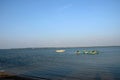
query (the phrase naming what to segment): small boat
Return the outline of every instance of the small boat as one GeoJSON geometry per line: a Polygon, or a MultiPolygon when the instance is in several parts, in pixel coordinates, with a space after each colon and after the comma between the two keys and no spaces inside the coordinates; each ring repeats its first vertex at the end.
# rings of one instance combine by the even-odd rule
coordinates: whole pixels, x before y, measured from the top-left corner
{"type": "Polygon", "coordinates": [[[97,54],[99,53],[99,52],[95,50],[91,51],[90,54],[94,54],[92,55],[97,54]]]}
{"type": "Polygon", "coordinates": [[[80,53],[79,49],[78,51],[77,49],[76,54],[79,55],[80,53]]]}
{"type": "Polygon", "coordinates": [[[65,50],[56,50],[56,52],[63,53],[61,52],[65,52],[65,50]]]}
{"type": "Polygon", "coordinates": [[[85,54],[88,54],[90,52],[86,50],[83,50],[84,55],[85,54]]]}

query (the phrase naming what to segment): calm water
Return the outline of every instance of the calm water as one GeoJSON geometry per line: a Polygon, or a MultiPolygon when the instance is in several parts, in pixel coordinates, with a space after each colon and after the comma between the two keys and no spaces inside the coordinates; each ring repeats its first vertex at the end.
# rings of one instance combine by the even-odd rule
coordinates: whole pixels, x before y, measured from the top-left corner
{"type": "Polygon", "coordinates": [[[0,50],[0,70],[4,70],[8,72],[16,74],[21,76],[25,76],[38,79],[42,78],[54,80],[120,80],[120,47],[92,47],[88,48],[48,48],[30,49],[16,49],[0,50]],[[96,55],[87,55],[83,54],[77,55],[75,53],[76,50],[84,50],[82,49],[91,50],[96,50],[100,51],[100,54],[96,55]],[[63,49],[67,50],[63,53],[57,53],[54,51],[58,49],[63,49]]]}

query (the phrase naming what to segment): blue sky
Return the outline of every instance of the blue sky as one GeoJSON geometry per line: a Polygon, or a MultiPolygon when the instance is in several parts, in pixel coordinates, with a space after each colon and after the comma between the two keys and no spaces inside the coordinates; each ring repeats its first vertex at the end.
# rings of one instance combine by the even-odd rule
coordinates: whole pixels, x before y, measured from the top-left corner
{"type": "Polygon", "coordinates": [[[120,1],[118,0],[0,0],[0,48],[14,48],[35,47],[63,47],[94,46],[107,46],[120,45],[120,1]]]}

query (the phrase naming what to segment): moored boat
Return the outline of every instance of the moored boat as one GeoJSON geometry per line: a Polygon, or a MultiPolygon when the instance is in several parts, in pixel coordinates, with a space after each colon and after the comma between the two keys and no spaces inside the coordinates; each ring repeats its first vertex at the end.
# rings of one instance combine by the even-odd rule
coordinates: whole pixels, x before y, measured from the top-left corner
{"type": "Polygon", "coordinates": [[[80,53],[80,51],[78,50],[75,52],[78,56],[80,53]]]}
{"type": "Polygon", "coordinates": [[[65,52],[65,50],[56,50],[56,52],[63,53],[61,52],[65,52]]]}
{"type": "Polygon", "coordinates": [[[76,54],[81,54],[79,53],[86,54],[92,54],[93,55],[98,54],[100,53],[96,50],[83,50],[81,53],[78,49],[76,52],[76,54]]]}

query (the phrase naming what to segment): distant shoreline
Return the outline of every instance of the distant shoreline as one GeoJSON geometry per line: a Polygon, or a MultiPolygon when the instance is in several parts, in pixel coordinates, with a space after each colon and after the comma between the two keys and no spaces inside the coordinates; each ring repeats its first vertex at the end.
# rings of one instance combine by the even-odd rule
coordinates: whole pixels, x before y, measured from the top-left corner
{"type": "Polygon", "coordinates": [[[92,48],[96,47],[94,48],[99,47],[97,48],[102,47],[120,47],[120,46],[82,46],[84,47],[80,46],[82,47],[32,47],[20,48],[12,48],[0,49],[1,50],[7,50],[20,49],[38,49],[51,48],[92,48]]]}

